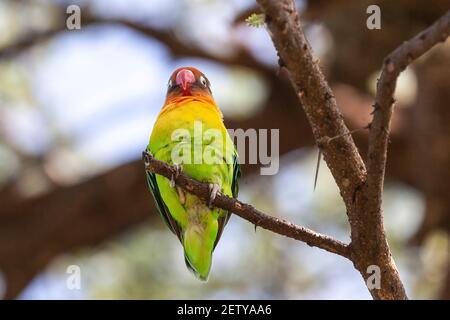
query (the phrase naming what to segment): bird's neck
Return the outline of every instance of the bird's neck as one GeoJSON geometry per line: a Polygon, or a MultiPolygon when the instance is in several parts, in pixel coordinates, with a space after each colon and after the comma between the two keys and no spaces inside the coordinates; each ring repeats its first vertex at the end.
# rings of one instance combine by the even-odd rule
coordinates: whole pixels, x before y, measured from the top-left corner
{"type": "Polygon", "coordinates": [[[166,106],[170,104],[181,104],[197,100],[198,101],[209,103],[215,105],[215,101],[214,100],[211,96],[207,95],[202,95],[198,94],[198,95],[178,96],[168,96],[165,101],[164,106],[166,106]]]}

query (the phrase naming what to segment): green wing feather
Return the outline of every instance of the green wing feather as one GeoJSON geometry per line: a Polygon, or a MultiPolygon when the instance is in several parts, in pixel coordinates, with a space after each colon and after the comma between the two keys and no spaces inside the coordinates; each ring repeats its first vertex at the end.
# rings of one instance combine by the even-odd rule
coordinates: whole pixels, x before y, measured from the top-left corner
{"type": "Polygon", "coordinates": [[[160,193],[156,180],[156,176],[154,173],[146,172],[147,183],[157,205],[158,210],[162,219],[169,229],[176,235],[182,243],[182,235],[181,228],[175,220],[171,216],[168,209],[163,200],[160,193]]]}
{"type": "MultiPolygon", "coordinates": [[[[241,170],[237,154],[235,149],[235,152],[233,156],[233,176],[231,189],[232,191],[233,198],[237,198],[239,190],[239,186],[238,182],[241,175],[241,170]]],[[[231,216],[231,212],[227,212],[226,214],[218,219],[218,233],[214,244],[214,248],[215,248],[222,234],[223,230],[225,226],[228,222],[231,216]]]]}
{"type": "Polygon", "coordinates": [[[240,165],[238,161],[238,157],[236,151],[235,152],[233,159],[233,172],[232,189],[233,197],[236,198],[237,198],[239,190],[239,186],[238,182],[241,175],[241,170],[240,165]]]}
{"type": "MultiPolygon", "coordinates": [[[[147,183],[157,205],[158,210],[162,219],[167,226],[179,239],[182,243],[182,235],[181,228],[175,220],[171,216],[168,209],[163,200],[160,193],[156,180],[156,176],[154,173],[146,172],[147,183]]],[[[235,199],[238,195],[239,188],[238,181],[241,175],[241,169],[236,152],[233,157],[233,174],[232,185],[231,187],[233,196],[235,199]]],[[[231,213],[227,212],[226,214],[218,219],[218,233],[214,244],[214,248],[215,248],[222,234],[224,228],[230,219],[231,213]]]]}

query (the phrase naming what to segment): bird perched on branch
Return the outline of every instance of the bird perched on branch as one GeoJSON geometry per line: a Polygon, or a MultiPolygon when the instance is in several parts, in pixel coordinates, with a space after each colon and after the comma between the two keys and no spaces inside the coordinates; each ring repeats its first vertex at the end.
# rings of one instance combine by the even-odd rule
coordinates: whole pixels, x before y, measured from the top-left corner
{"type": "Polygon", "coordinates": [[[153,173],[147,172],[147,181],[163,220],[170,229],[178,238],[183,246],[186,265],[200,280],[207,281],[212,262],[212,255],[231,213],[211,206],[212,202],[219,191],[228,196],[237,197],[240,171],[235,147],[223,123],[223,117],[212,96],[210,82],[203,73],[192,67],[183,67],[174,71],[169,80],[166,99],[154,126],[146,152],[150,152],[155,158],[175,166],[194,179],[210,184],[210,202],[206,203],[175,185],[176,176],[171,180],[153,173]]]}

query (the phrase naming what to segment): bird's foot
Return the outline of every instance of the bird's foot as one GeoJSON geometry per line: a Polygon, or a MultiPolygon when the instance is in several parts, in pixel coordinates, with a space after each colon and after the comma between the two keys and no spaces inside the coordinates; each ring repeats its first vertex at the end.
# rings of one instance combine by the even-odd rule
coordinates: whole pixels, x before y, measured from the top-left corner
{"type": "Polygon", "coordinates": [[[146,167],[149,166],[150,162],[150,159],[154,157],[153,156],[149,150],[144,150],[142,153],[142,160],[143,160],[146,167]]]}
{"type": "Polygon", "coordinates": [[[212,208],[212,204],[215,199],[217,195],[220,190],[220,186],[217,184],[211,183],[210,185],[209,183],[209,187],[210,197],[208,203],[208,207],[212,208]]]}
{"type": "Polygon", "coordinates": [[[176,164],[174,164],[175,170],[175,174],[172,175],[170,181],[170,187],[174,188],[176,184],[175,185],[175,181],[181,173],[182,171],[182,165],[176,164]]]}

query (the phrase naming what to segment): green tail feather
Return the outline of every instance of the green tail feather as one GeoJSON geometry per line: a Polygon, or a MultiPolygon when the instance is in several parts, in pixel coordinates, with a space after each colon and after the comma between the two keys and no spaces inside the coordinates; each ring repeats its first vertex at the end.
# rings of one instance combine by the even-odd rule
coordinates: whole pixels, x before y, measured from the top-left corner
{"type": "Polygon", "coordinates": [[[212,253],[214,249],[214,239],[211,239],[206,236],[206,231],[198,226],[194,225],[187,227],[184,233],[184,237],[183,242],[186,266],[192,271],[197,278],[203,281],[207,281],[211,267],[212,261],[212,253]]]}

